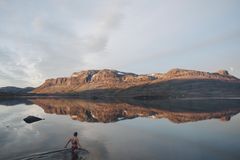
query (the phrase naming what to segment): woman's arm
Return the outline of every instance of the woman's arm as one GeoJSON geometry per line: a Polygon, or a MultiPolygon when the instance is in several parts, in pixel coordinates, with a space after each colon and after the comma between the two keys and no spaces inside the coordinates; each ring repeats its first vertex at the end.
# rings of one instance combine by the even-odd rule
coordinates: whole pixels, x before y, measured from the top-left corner
{"type": "Polygon", "coordinates": [[[77,141],[79,148],[81,148],[80,141],[79,143],[79,139],[77,139],[77,141]]]}
{"type": "Polygon", "coordinates": [[[71,138],[70,138],[65,146],[66,149],[68,145],[71,141],[71,138]]]}

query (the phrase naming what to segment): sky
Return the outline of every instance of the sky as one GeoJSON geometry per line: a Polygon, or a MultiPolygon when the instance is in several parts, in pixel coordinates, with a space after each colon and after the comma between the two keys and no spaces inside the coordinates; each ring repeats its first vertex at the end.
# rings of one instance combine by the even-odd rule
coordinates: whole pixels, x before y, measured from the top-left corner
{"type": "Polygon", "coordinates": [[[20,0],[0,0],[0,87],[7,86],[16,86],[21,87],[32,86],[36,87],[45,81],[45,79],[52,78],[70,76],[73,72],[90,69],[114,69],[127,72],[132,72],[140,74],[162,72],[166,72],[171,69],[178,68],[215,72],[221,69],[225,69],[235,76],[240,77],[240,0],[234,0],[125,0],[20,0]]]}

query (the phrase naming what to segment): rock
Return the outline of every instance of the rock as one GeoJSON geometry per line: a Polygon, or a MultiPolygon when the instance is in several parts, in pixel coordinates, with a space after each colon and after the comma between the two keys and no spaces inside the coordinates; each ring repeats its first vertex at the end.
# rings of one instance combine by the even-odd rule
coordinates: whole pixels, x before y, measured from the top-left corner
{"type": "Polygon", "coordinates": [[[231,116],[227,115],[224,116],[220,118],[222,122],[223,121],[230,121],[231,120],[231,116]]]}
{"type": "Polygon", "coordinates": [[[44,119],[33,116],[29,116],[23,119],[26,123],[33,123],[44,119]]]}
{"type": "Polygon", "coordinates": [[[221,75],[228,76],[229,74],[227,70],[220,70],[216,73],[219,73],[221,75]]]}

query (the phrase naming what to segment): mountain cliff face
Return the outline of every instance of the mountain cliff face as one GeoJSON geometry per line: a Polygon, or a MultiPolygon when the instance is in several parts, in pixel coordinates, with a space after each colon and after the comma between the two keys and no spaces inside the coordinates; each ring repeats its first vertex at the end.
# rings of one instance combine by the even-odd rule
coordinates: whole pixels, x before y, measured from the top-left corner
{"type": "Polygon", "coordinates": [[[90,70],[78,72],[73,73],[70,77],[51,79],[44,81],[46,82],[32,92],[37,93],[60,93],[77,92],[85,90],[94,89],[107,89],[126,88],[128,87],[146,83],[158,78],[152,76],[144,75],[139,75],[131,73],[120,72],[120,71],[104,69],[105,70],[90,70]]]}
{"type": "Polygon", "coordinates": [[[115,70],[103,69],[105,70],[89,70],[78,72],[73,73],[70,77],[66,77],[46,80],[43,84],[34,90],[33,89],[33,93],[44,94],[82,94],[101,95],[103,94],[109,96],[127,96],[130,94],[135,97],[142,96],[168,96],[185,89],[192,89],[190,90],[205,88],[214,86],[214,90],[219,88],[221,93],[221,87],[229,93],[240,94],[240,83],[239,79],[231,75],[226,71],[224,70],[214,73],[205,72],[189,70],[177,69],[173,69],[166,73],[145,74],[141,75],[130,73],[122,72],[115,70]],[[228,90],[229,86],[231,90],[228,90]],[[234,89],[234,92],[231,91],[234,89]]]}

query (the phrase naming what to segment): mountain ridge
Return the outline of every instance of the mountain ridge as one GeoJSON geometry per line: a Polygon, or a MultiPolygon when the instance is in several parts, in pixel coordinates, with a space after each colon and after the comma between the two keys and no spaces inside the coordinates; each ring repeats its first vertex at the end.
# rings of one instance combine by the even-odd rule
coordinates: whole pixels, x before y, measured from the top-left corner
{"type": "Polygon", "coordinates": [[[36,88],[30,88],[6,87],[0,88],[0,97],[44,97],[48,96],[59,97],[75,97],[91,99],[128,98],[147,100],[157,99],[176,98],[217,97],[227,98],[234,97],[240,97],[240,81],[238,78],[231,75],[225,70],[221,70],[213,73],[200,71],[181,69],[176,68],[164,73],[142,74],[138,74],[127,72],[123,72],[116,70],[107,69],[97,70],[85,70],[78,72],[74,72],[70,77],[64,77],[48,79],[41,85],[36,88]]]}
{"type": "Polygon", "coordinates": [[[138,74],[118,71],[116,70],[104,69],[102,70],[86,70],[78,72],[74,72],[70,77],[65,77],[52,79],[48,79],[40,86],[33,90],[33,93],[57,93],[58,91],[62,92],[66,91],[67,92],[76,92],[89,89],[94,89],[99,88],[97,89],[110,88],[126,88],[140,85],[144,84],[170,80],[177,79],[204,79],[228,81],[235,81],[239,80],[239,79],[231,75],[225,70],[221,70],[218,72],[212,73],[199,71],[179,69],[172,69],[166,73],[144,74],[138,74]],[[57,87],[51,91],[49,90],[53,87],[57,87]]]}

